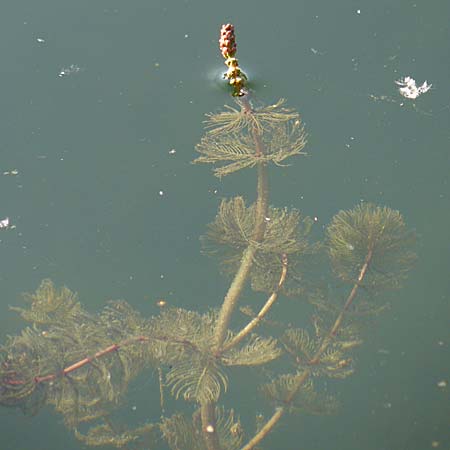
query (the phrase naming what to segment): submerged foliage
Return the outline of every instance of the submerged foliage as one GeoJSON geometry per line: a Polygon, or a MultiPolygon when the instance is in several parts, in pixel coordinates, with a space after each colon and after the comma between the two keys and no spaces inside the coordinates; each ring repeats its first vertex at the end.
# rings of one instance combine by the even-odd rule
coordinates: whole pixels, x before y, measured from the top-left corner
{"type": "Polygon", "coordinates": [[[314,415],[335,414],[338,408],[338,403],[335,397],[321,393],[314,389],[312,380],[303,381],[305,377],[303,372],[298,372],[294,374],[284,374],[279,376],[269,383],[262,385],[260,389],[261,393],[272,403],[278,407],[288,407],[290,412],[301,412],[314,415]]]}
{"type": "Polygon", "coordinates": [[[269,107],[252,108],[247,97],[238,100],[241,109],[229,108],[223,113],[208,115],[208,131],[197,147],[201,156],[195,162],[214,163],[216,175],[222,176],[244,168],[258,165],[258,199],[248,206],[241,196],[221,201],[217,215],[202,238],[203,249],[206,254],[217,257],[224,272],[234,276],[221,310],[202,313],[174,307],[161,309],[160,315],[146,319],[124,301],[109,302],[100,313],[92,314],[83,309],[76,295],[66,288],[56,288],[51,281],[45,279],[34,294],[24,294],[29,308],[11,308],[31,324],[17,336],[10,337],[0,351],[0,405],[19,407],[32,415],[45,405],[52,405],[80,440],[89,446],[108,445],[119,448],[157,445],[157,435],[162,436],[173,450],[232,450],[242,447],[244,433],[239,419],[216,404],[229,387],[232,366],[263,366],[285,355],[290,361],[295,373],[283,373],[267,380],[259,389],[276,408],[272,418],[257,427],[257,441],[261,440],[281,417],[282,411],[326,414],[337,410],[336,399],[314,388],[312,378],[345,378],[354,372],[353,350],[361,345],[366,318],[384,311],[385,305],[372,301],[386,287],[398,287],[416,257],[411,249],[415,235],[407,230],[400,212],[370,204],[362,204],[351,210],[338,212],[326,230],[326,242],[311,242],[310,233],[313,221],[295,209],[269,207],[265,184],[265,167],[269,161],[279,165],[288,157],[302,153],[306,138],[298,113],[284,107],[283,100],[269,107]],[[159,374],[161,406],[163,410],[165,387],[176,398],[192,402],[199,408],[190,418],[178,413],[162,418],[159,423],[146,423],[133,429],[114,426],[110,413],[122,403],[130,382],[145,369],[156,369],[159,374]],[[296,328],[294,316],[290,326],[265,318],[280,294],[293,295],[305,294],[315,310],[311,320],[312,329],[296,328]],[[230,318],[247,283],[255,291],[269,294],[260,310],[253,313],[253,307],[241,308],[251,318],[237,331],[231,328],[230,318]],[[322,267],[310,265],[311,258],[325,249],[336,280],[328,280],[322,267]],[[254,332],[261,323],[271,324],[282,331],[280,337],[264,336],[254,332]],[[305,273],[305,266],[310,272],[319,268],[319,273],[309,278],[305,273]],[[92,424],[86,431],[84,423],[92,424]]]}
{"type": "MultiPolygon", "coordinates": [[[[195,401],[199,403],[217,400],[222,390],[226,390],[228,386],[228,377],[225,371],[226,366],[252,366],[264,364],[277,358],[281,353],[274,338],[262,338],[255,335],[251,336],[247,343],[238,348],[234,347],[223,353],[218,358],[213,352],[213,348],[211,344],[214,340],[214,336],[217,314],[213,312],[202,314],[175,308],[165,310],[154,322],[153,325],[155,334],[163,334],[168,342],[176,346],[161,359],[166,364],[170,364],[171,368],[167,375],[167,384],[171,387],[171,391],[175,397],[183,396],[185,400],[195,401]]],[[[232,340],[235,334],[230,331],[228,335],[227,342],[232,340]]]]}
{"type": "MultiPolygon", "coordinates": [[[[198,410],[193,415],[191,419],[182,414],[175,414],[162,420],[160,427],[164,437],[172,450],[182,450],[186,449],[197,450],[208,450],[202,438],[202,427],[198,410]]],[[[239,418],[235,418],[235,414],[233,410],[225,411],[224,408],[216,408],[217,426],[217,431],[222,448],[229,450],[236,450],[241,447],[243,438],[243,430],[239,418]]]]}
{"type": "Polygon", "coordinates": [[[209,224],[207,232],[201,239],[205,253],[218,258],[225,273],[234,273],[239,265],[244,251],[250,246],[255,247],[254,262],[250,276],[253,290],[269,292],[274,289],[280,277],[283,255],[287,257],[289,262],[289,274],[294,275],[296,268],[304,257],[314,252],[317,246],[312,245],[307,239],[313,222],[309,217],[302,217],[299,211],[294,209],[290,211],[286,208],[269,208],[266,218],[265,232],[262,240],[257,242],[252,239],[253,232],[256,222],[255,205],[246,206],[243,197],[236,197],[221,202],[218,213],[213,223],[209,224]]]}
{"type": "Polygon", "coordinates": [[[308,370],[312,376],[326,376],[332,378],[345,378],[353,373],[353,368],[352,359],[348,357],[347,352],[352,348],[359,346],[361,342],[358,338],[353,336],[349,339],[344,337],[338,336],[321,352],[322,345],[327,336],[317,336],[313,339],[306,329],[295,329],[293,328],[286,331],[282,337],[282,341],[288,354],[290,355],[297,370],[308,370]]]}
{"type": "Polygon", "coordinates": [[[223,271],[233,277],[220,309],[197,312],[175,307],[164,307],[157,316],[145,318],[124,301],[109,302],[100,313],[90,313],[83,308],[76,295],[66,288],[56,288],[50,280],[44,280],[35,293],[25,295],[29,308],[12,308],[30,325],[16,336],[9,337],[0,350],[0,404],[34,414],[44,405],[52,405],[64,418],[65,423],[84,444],[91,446],[105,445],[128,449],[159,448],[162,437],[171,450],[255,450],[286,412],[328,414],[337,411],[337,400],[321,389],[327,379],[346,378],[354,372],[354,350],[360,346],[367,318],[385,310],[385,304],[372,301],[387,288],[398,287],[416,258],[411,248],[415,235],[407,229],[400,213],[389,208],[362,203],[353,209],[337,213],[326,230],[326,240],[312,243],[310,233],[313,221],[295,209],[270,207],[267,169],[270,163],[281,167],[290,156],[304,154],[306,134],[298,112],[286,107],[283,99],[270,106],[254,107],[247,92],[246,79],[237,61],[234,25],[226,24],[221,29],[220,48],[228,69],[225,78],[233,85],[238,107],[207,115],[207,131],[196,148],[200,156],[193,162],[213,164],[215,176],[221,177],[246,168],[257,168],[257,196],[254,204],[247,206],[243,196],[221,201],[216,218],[202,239],[204,252],[219,259],[223,271]],[[265,367],[247,385],[244,376],[235,380],[241,390],[257,388],[276,409],[264,424],[259,413],[255,434],[243,445],[244,431],[238,416],[217,404],[231,384],[232,368],[264,366],[275,361],[288,361],[293,373],[285,373],[281,364],[265,367]],[[158,372],[161,414],[159,422],[145,422],[135,428],[114,423],[112,412],[122,404],[130,382],[145,370],[158,372]],[[312,303],[302,310],[295,308],[288,324],[267,317],[283,294],[292,296],[300,293],[312,303]],[[165,388],[175,399],[191,402],[192,416],[179,413],[165,415],[165,388]],[[258,311],[251,307],[239,305],[248,285],[255,291],[265,293],[258,311]],[[260,334],[260,324],[269,324],[279,332],[273,336],[260,334]],[[239,306],[247,317],[236,324],[232,319],[239,306]],[[311,255],[324,258],[322,266],[311,265],[311,255]],[[304,311],[312,309],[309,326],[305,326],[304,311]],[[264,377],[264,382],[256,387],[255,378],[264,377]]]}
{"type": "MultiPolygon", "coordinates": [[[[76,295],[66,288],[56,289],[50,280],[44,280],[36,293],[25,297],[32,300],[30,310],[18,309],[23,316],[32,319],[38,318],[43,328],[34,323],[32,328],[26,328],[21,335],[13,338],[2,348],[0,367],[0,403],[7,406],[19,406],[32,413],[45,404],[51,404],[63,415],[68,426],[75,427],[82,422],[103,421],[121,401],[130,381],[146,367],[164,365],[169,367],[166,382],[174,396],[197,402],[215,401],[228,385],[228,377],[225,371],[228,366],[252,366],[264,364],[278,357],[281,352],[275,339],[250,335],[245,343],[230,348],[219,356],[214,355],[211,347],[217,316],[215,312],[201,314],[179,308],[167,308],[160,315],[149,320],[144,319],[124,301],[112,302],[98,315],[91,315],[74,302],[76,295]],[[58,307],[48,308],[49,303],[58,307]]],[[[119,447],[138,438],[143,433],[150,432],[150,425],[135,430],[118,433],[106,422],[95,426],[85,434],[77,431],[77,436],[89,445],[114,445],[119,447]]],[[[226,342],[233,339],[234,333],[230,331],[226,342]]]]}
{"type": "Polygon", "coordinates": [[[279,100],[276,104],[258,109],[253,109],[249,106],[238,109],[228,107],[226,112],[208,115],[207,125],[210,129],[204,136],[196,147],[200,155],[193,163],[210,163],[215,165],[214,172],[216,176],[221,177],[245,168],[249,168],[261,164],[271,162],[278,165],[291,156],[300,155],[306,144],[306,135],[299,116],[294,110],[283,107],[284,100],[279,100]]]}
{"type": "Polygon", "coordinates": [[[327,230],[329,254],[335,273],[341,280],[349,282],[356,282],[360,271],[367,260],[369,264],[368,272],[363,283],[366,288],[399,287],[401,281],[406,275],[416,258],[415,254],[411,249],[415,241],[415,234],[406,228],[403,218],[399,212],[390,208],[377,206],[370,203],[363,203],[348,211],[342,211],[335,215],[327,230]]]}

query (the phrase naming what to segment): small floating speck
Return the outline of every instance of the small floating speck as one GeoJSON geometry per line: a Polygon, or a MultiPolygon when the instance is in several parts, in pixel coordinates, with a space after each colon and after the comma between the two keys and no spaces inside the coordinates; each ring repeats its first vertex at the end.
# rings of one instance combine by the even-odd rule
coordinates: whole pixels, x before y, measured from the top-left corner
{"type": "Polygon", "coordinates": [[[0,220],[0,230],[11,230],[16,228],[16,226],[12,224],[11,223],[9,217],[3,218],[5,219],[0,220]]]}
{"type": "Polygon", "coordinates": [[[13,170],[8,170],[3,172],[3,175],[11,176],[15,176],[19,173],[17,169],[11,169],[13,170]]]}
{"type": "Polygon", "coordinates": [[[65,68],[61,69],[58,75],[60,78],[75,74],[75,73],[79,73],[82,69],[78,66],[74,64],[71,64],[71,65],[65,68]]]}
{"type": "Polygon", "coordinates": [[[377,350],[377,353],[387,355],[391,354],[389,353],[391,352],[387,349],[381,348],[377,350]]]}

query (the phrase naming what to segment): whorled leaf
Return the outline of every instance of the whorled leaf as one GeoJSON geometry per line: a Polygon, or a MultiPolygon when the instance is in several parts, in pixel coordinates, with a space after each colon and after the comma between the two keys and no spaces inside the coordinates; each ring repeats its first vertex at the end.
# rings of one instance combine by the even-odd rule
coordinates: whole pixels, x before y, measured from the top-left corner
{"type": "MultiPolygon", "coordinates": [[[[178,308],[170,308],[162,312],[161,316],[155,319],[153,323],[153,335],[173,344],[173,351],[168,353],[168,359],[160,360],[166,364],[170,364],[171,368],[168,373],[166,381],[175,397],[183,396],[186,400],[201,402],[217,400],[222,390],[226,390],[228,385],[228,378],[225,372],[225,366],[242,365],[251,366],[264,364],[276,358],[281,354],[275,339],[258,337],[257,335],[252,335],[248,342],[232,348],[218,355],[214,354],[214,347],[217,313],[210,312],[203,315],[178,308]]],[[[225,341],[225,346],[235,336],[230,330],[225,341]]]]}
{"type": "Polygon", "coordinates": [[[209,225],[206,235],[201,238],[204,252],[209,255],[218,257],[225,273],[234,273],[239,266],[243,251],[251,244],[256,248],[252,270],[250,274],[253,290],[269,292],[275,289],[279,281],[283,265],[282,258],[287,257],[289,266],[287,283],[293,274],[297,274],[303,260],[308,257],[316,251],[316,246],[310,244],[307,239],[311,229],[312,221],[309,217],[302,217],[299,211],[275,208],[269,208],[266,219],[265,233],[263,239],[259,242],[252,241],[252,236],[255,225],[255,209],[254,205],[247,207],[242,197],[237,197],[230,200],[222,200],[215,221],[209,225]]]}
{"type": "Polygon", "coordinates": [[[228,386],[228,378],[224,371],[224,369],[214,357],[207,354],[201,354],[193,353],[179,361],[173,363],[173,366],[168,373],[166,379],[167,385],[171,387],[171,391],[175,398],[181,396],[188,401],[195,401],[199,403],[217,401],[222,390],[226,390],[228,386]]]}
{"type": "Polygon", "coordinates": [[[148,320],[144,319],[125,302],[111,302],[101,314],[91,314],[82,309],[73,293],[66,288],[56,289],[50,280],[45,280],[35,293],[26,296],[31,302],[31,307],[24,315],[33,322],[33,327],[24,329],[21,335],[10,338],[0,354],[0,379],[3,383],[0,392],[0,403],[9,406],[18,406],[27,411],[35,412],[40,405],[49,404],[64,416],[64,421],[69,427],[104,416],[107,412],[118,405],[126,392],[129,381],[154,360],[152,352],[148,350],[156,340],[152,339],[148,320]]]}
{"type": "MultiPolygon", "coordinates": [[[[167,383],[171,388],[171,392],[177,397],[182,396],[187,400],[200,402],[217,400],[222,390],[226,390],[228,383],[228,378],[224,371],[224,366],[239,365],[256,365],[263,364],[279,356],[280,352],[276,345],[276,341],[272,339],[266,339],[256,336],[252,336],[247,344],[226,351],[218,356],[213,353],[217,314],[212,312],[202,315],[181,309],[173,308],[164,311],[154,323],[154,335],[164,334],[166,340],[179,346],[179,351],[167,361],[172,367],[167,375],[167,383]]],[[[229,331],[225,345],[233,338],[234,334],[229,331]]]]}
{"type": "Polygon", "coordinates": [[[239,196],[228,200],[222,200],[219,206],[218,212],[214,221],[208,225],[207,232],[201,239],[203,250],[207,255],[220,257],[224,265],[231,263],[235,265],[235,260],[250,243],[255,224],[255,217],[254,206],[247,207],[243,198],[239,196]]]}
{"type": "Polygon", "coordinates": [[[277,341],[272,338],[263,338],[253,334],[250,338],[249,342],[238,348],[233,348],[229,350],[222,355],[222,360],[225,365],[232,366],[253,366],[265,364],[279,357],[282,353],[280,349],[277,345],[277,341]]]}
{"type": "MultiPolygon", "coordinates": [[[[322,317],[330,317],[329,321],[334,320],[341,311],[348,297],[349,291],[347,282],[344,288],[333,290],[328,287],[316,287],[312,290],[308,292],[308,301],[315,306],[322,317]]],[[[353,303],[346,310],[346,321],[351,321],[368,324],[372,319],[388,309],[390,304],[376,300],[378,292],[371,290],[360,290],[358,293],[358,301],[353,303]]]]}
{"type": "Polygon", "coordinates": [[[229,107],[226,112],[208,115],[207,125],[211,128],[204,136],[196,148],[201,155],[193,163],[205,163],[220,164],[214,170],[216,176],[221,177],[242,169],[262,163],[272,162],[279,165],[288,157],[301,154],[306,142],[306,135],[298,114],[292,110],[282,107],[284,101],[280,100],[277,104],[267,107],[252,109],[244,106],[240,111],[229,107]]]}
{"type": "Polygon", "coordinates": [[[214,340],[215,327],[218,313],[212,312],[201,314],[180,308],[168,308],[152,321],[152,334],[155,340],[166,343],[169,349],[161,357],[160,362],[171,366],[166,380],[171,389],[172,394],[176,397],[182,396],[187,400],[200,402],[217,400],[222,390],[226,390],[228,382],[223,366],[213,354],[212,344],[214,340]]]}
{"type": "Polygon", "coordinates": [[[160,426],[160,428],[164,438],[171,450],[207,450],[202,437],[201,428],[199,429],[194,425],[192,421],[183,414],[178,413],[168,417],[163,417],[160,426]]]}
{"type": "Polygon", "coordinates": [[[351,210],[342,211],[335,215],[327,229],[329,254],[334,271],[339,278],[344,281],[355,283],[362,267],[368,261],[369,267],[362,284],[367,288],[389,287],[394,288],[399,287],[400,282],[407,274],[416,258],[415,254],[411,248],[415,241],[415,234],[407,229],[402,216],[398,211],[385,207],[376,206],[370,203],[363,203],[351,210]]]}
{"type": "Polygon", "coordinates": [[[244,129],[255,129],[261,131],[265,129],[269,130],[278,125],[292,120],[296,120],[300,117],[295,110],[284,107],[285,99],[281,99],[273,105],[254,107],[249,114],[247,107],[239,98],[234,99],[240,108],[238,109],[225,105],[225,111],[217,113],[211,113],[207,114],[206,127],[212,135],[217,134],[227,134],[231,132],[238,132],[244,129]]]}
{"type": "MultiPolygon", "coordinates": [[[[207,450],[203,438],[202,426],[198,410],[193,415],[191,419],[182,414],[175,414],[167,418],[163,418],[160,427],[163,436],[171,450],[207,450]]],[[[228,450],[237,450],[241,447],[243,438],[243,430],[239,418],[235,418],[234,410],[225,411],[224,408],[216,408],[217,426],[217,433],[219,437],[221,448],[228,450]]]]}
{"type": "Polygon", "coordinates": [[[260,389],[261,393],[272,403],[278,407],[287,407],[292,412],[302,412],[317,415],[323,415],[335,413],[338,406],[338,402],[334,397],[317,392],[311,380],[306,380],[302,371],[295,374],[284,374],[279,376],[271,382],[263,385],[260,389]]]}
{"type": "Polygon", "coordinates": [[[17,307],[10,307],[11,310],[19,312],[22,318],[29,322],[40,325],[47,325],[55,323],[61,324],[61,322],[79,320],[79,318],[84,316],[84,312],[81,307],[76,294],[70,291],[68,288],[64,287],[57,289],[51,280],[45,278],[41,283],[38,289],[32,294],[27,293],[23,294],[24,299],[31,304],[29,309],[17,307]]]}
{"type": "Polygon", "coordinates": [[[81,433],[78,429],[75,429],[75,437],[86,445],[91,447],[98,446],[110,446],[121,449],[126,448],[131,444],[140,441],[145,437],[146,448],[151,449],[157,449],[157,443],[156,434],[155,432],[158,427],[156,424],[148,423],[134,429],[129,429],[123,432],[119,432],[113,429],[110,423],[104,423],[90,428],[86,434],[81,433]]]}
{"type": "Polygon", "coordinates": [[[340,341],[338,335],[331,340],[328,335],[316,338],[311,338],[309,333],[303,329],[297,329],[291,328],[284,333],[281,340],[287,353],[291,356],[294,364],[298,370],[307,371],[313,376],[325,376],[333,378],[344,378],[353,373],[353,359],[347,355],[348,351],[361,343],[355,340],[351,341],[344,338],[340,341]],[[322,343],[327,341],[327,346],[323,348],[322,343]]]}

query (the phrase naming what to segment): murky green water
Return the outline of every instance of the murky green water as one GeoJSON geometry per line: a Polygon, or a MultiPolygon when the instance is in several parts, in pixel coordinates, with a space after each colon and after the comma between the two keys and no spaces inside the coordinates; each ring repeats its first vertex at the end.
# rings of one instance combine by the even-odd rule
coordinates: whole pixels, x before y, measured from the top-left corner
{"type": "MultiPolygon", "coordinates": [[[[218,181],[205,166],[190,165],[203,130],[203,115],[233,102],[219,77],[224,68],[216,43],[220,24],[230,21],[236,25],[240,63],[249,75],[258,100],[267,104],[281,97],[301,113],[309,135],[308,156],[296,159],[289,168],[271,173],[271,197],[273,205],[294,207],[318,219],[318,227],[324,226],[336,212],[366,200],[399,209],[418,234],[418,262],[413,273],[360,352],[355,375],[343,382],[329,383],[329,390],[338,392],[342,405],[338,415],[324,418],[289,416],[263,447],[291,450],[304,449],[407,449],[448,448],[448,387],[438,387],[439,381],[449,382],[449,172],[450,115],[449,72],[449,5],[448,1],[362,1],[274,2],[264,1],[228,2],[139,0],[126,3],[114,0],[66,2],[47,0],[5,3],[0,19],[2,101],[0,105],[0,220],[8,217],[15,230],[0,230],[1,270],[0,326],[2,339],[21,330],[23,324],[7,307],[20,302],[22,291],[33,291],[44,277],[78,291],[81,302],[95,312],[109,299],[124,298],[145,314],[156,314],[155,300],[163,297],[172,305],[201,310],[220,304],[227,286],[212,263],[201,255],[198,238],[215,215],[219,198],[240,194],[254,198],[254,175],[238,174],[218,181]],[[414,101],[401,97],[394,81],[406,76],[432,83],[433,89],[414,101]]],[[[83,448],[61,424],[61,418],[46,409],[33,419],[3,407],[1,413],[1,450],[38,450],[83,448]]],[[[122,415],[128,420],[159,417],[157,379],[153,373],[134,384],[122,415]]],[[[242,401],[242,386],[235,385],[226,398],[243,415],[254,412],[254,407],[242,401]]]]}

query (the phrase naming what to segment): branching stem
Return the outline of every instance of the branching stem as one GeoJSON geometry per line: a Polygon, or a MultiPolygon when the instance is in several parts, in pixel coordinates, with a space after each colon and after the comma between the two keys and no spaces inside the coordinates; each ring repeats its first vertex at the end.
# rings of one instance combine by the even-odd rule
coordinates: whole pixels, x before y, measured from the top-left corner
{"type": "Polygon", "coordinates": [[[255,328],[256,328],[269,311],[272,306],[278,298],[278,294],[285,281],[287,273],[288,265],[287,255],[283,254],[282,259],[282,269],[280,279],[275,290],[272,293],[269,298],[258,313],[235,337],[222,348],[222,353],[234,347],[238,344],[255,328]]]}
{"type": "MultiPolygon", "coordinates": [[[[252,267],[256,250],[255,246],[251,244],[244,251],[239,268],[231,284],[225,297],[218,317],[213,346],[213,353],[219,356],[222,352],[224,343],[229,327],[232,315],[236,307],[238,300],[247,281],[252,267]]],[[[260,242],[264,237],[266,226],[266,221],[268,206],[268,177],[266,164],[260,162],[257,166],[257,196],[255,212],[255,228],[252,237],[252,242],[260,242]]],[[[205,444],[209,450],[219,450],[221,449],[218,437],[215,428],[211,423],[215,423],[215,404],[209,402],[201,405],[201,409],[202,427],[204,431],[205,444]],[[205,432],[209,426],[213,426],[211,433],[205,432]]],[[[255,147],[255,153],[258,155],[264,155],[264,149],[261,138],[261,131],[254,124],[251,131],[253,136],[255,147]]],[[[241,100],[242,108],[246,114],[252,114],[252,108],[246,95],[241,100]]]]}
{"type": "MultiPolygon", "coordinates": [[[[333,338],[338,332],[342,324],[346,312],[355,299],[360,286],[369,269],[373,256],[373,248],[370,246],[363,265],[359,273],[357,280],[353,286],[351,291],[340,313],[324,339],[322,344],[308,363],[312,365],[317,364],[333,338]]],[[[276,408],[272,416],[259,431],[241,450],[251,450],[261,442],[272,430],[286,411],[286,407],[290,405],[301,387],[310,375],[310,370],[305,370],[297,380],[295,388],[290,393],[285,402],[286,406],[276,408]]]]}

